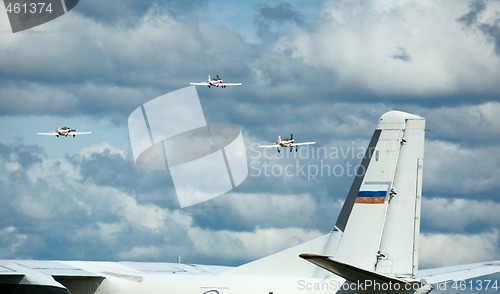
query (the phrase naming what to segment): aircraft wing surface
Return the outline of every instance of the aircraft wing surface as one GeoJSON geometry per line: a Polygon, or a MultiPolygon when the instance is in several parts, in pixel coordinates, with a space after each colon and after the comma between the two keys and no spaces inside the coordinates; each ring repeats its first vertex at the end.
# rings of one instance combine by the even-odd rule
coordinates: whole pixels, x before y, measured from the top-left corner
{"type": "Polygon", "coordinates": [[[290,146],[298,146],[307,145],[316,144],[316,142],[301,142],[299,143],[294,143],[290,146]]]}
{"type": "Polygon", "coordinates": [[[190,85],[201,86],[208,86],[210,85],[206,82],[191,82],[190,85]]]}
{"type": "Polygon", "coordinates": [[[55,132],[40,132],[36,134],[38,135],[53,136],[59,135],[55,132]]]}
{"type": "Polygon", "coordinates": [[[271,145],[260,145],[257,147],[264,148],[271,148],[282,147],[278,144],[273,144],[271,145]]]}
{"type": "MultiPolygon", "coordinates": [[[[73,293],[83,293],[72,289],[86,289],[86,293],[94,293],[101,283],[105,283],[108,278],[118,278],[125,281],[141,282],[148,276],[164,276],[188,274],[193,275],[218,275],[231,267],[173,263],[137,262],[103,262],[81,261],[59,261],[37,260],[0,260],[0,293],[73,293]]],[[[116,288],[112,293],[117,293],[116,288]]]]}
{"type": "Polygon", "coordinates": [[[0,260],[0,290],[17,293],[16,290],[24,293],[23,290],[29,291],[40,292],[44,293],[50,289],[59,289],[58,291],[50,290],[53,293],[68,293],[66,287],[61,283],[68,280],[77,281],[80,283],[87,283],[88,288],[94,287],[94,291],[104,278],[102,275],[90,272],[77,267],[66,264],[62,262],[52,261],[18,260],[0,260]]]}
{"type": "Polygon", "coordinates": [[[489,262],[485,262],[468,264],[464,265],[452,266],[436,268],[431,269],[419,270],[415,278],[419,280],[424,280],[428,283],[433,284],[444,282],[453,281],[459,281],[473,278],[487,275],[495,273],[500,272],[500,261],[491,261],[489,262]]]}
{"type": "Polygon", "coordinates": [[[89,131],[87,132],[71,132],[70,135],[88,135],[94,133],[89,131]]]}
{"type": "Polygon", "coordinates": [[[240,86],[243,84],[241,83],[222,83],[218,85],[224,87],[229,86],[240,86]]]}

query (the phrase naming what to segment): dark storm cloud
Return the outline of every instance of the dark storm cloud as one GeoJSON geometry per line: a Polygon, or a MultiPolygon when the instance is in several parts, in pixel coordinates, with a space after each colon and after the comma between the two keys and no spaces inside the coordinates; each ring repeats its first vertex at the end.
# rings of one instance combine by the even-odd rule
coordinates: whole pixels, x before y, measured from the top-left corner
{"type": "MultiPolygon", "coordinates": [[[[256,219],[249,214],[243,230],[235,230],[231,223],[236,223],[241,219],[236,213],[228,214],[226,210],[215,209],[209,216],[216,220],[224,219],[225,226],[213,226],[201,225],[189,215],[197,210],[180,210],[171,184],[165,181],[165,172],[160,176],[138,170],[120,153],[108,148],[80,153],[57,159],[50,159],[41,148],[22,144],[14,145],[1,144],[0,149],[0,185],[2,189],[0,201],[5,204],[0,207],[0,236],[11,240],[5,247],[2,257],[26,258],[115,260],[120,259],[135,260],[174,261],[176,256],[183,256],[185,261],[236,264],[273,252],[261,251],[251,237],[271,234],[274,245],[267,245],[265,250],[280,249],[302,240],[317,236],[319,232],[297,228],[289,228],[286,224],[286,216],[296,214],[299,209],[303,215],[313,214],[314,204],[310,196],[276,195],[267,200],[269,218],[256,219]],[[216,253],[208,250],[216,245],[218,249],[216,253]],[[247,246],[257,248],[252,251],[247,251],[247,246]],[[311,209],[304,211],[306,202],[311,209]],[[274,207],[280,207],[280,211],[272,211],[274,207]]],[[[254,202],[262,196],[255,194],[242,194],[224,205],[231,211],[245,211],[245,203],[254,202]]],[[[203,222],[204,213],[200,215],[198,220],[203,222]]]]}
{"type": "Polygon", "coordinates": [[[292,22],[298,24],[303,24],[303,18],[301,14],[297,12],[291,4],[286,2],[282,2],[273,6],[266,4],[260,4],[257,6],[258,10],[258,19],[265,22],[275,22],[279,23],[286,22],[292,22]]]}
{"type": "Polygon", "coordinates": [[[422,204],[422,225],[425,230],[431,232],[441,232],[478,233],[489,231],[500,223],[500,216],[498,212],[500,208],[500,204],[490,200],[482,201],[475,199],[465,199],[457,197],[452,199],[440,197],[424,197],[422,204]],[[446,213],[439,213],[444,210],[446,213]]]}
{"type": "Polygon", "coordinates": [[[159,172],[145,172],[135,167],[133,159],[129,158],[125,158],[120,154],[114,153],[109,149],[105,149],[101,152],[94,152],[85,156],[75,155],[68,155],[67,159],[74,165],[79,167],[79,172],[82,177],[82,181],[94,184],[98,186],[110,186],[119,188],[132,194],[147,194],[163,186],[172,186],[168,179],[168,174],[159,172]]]}
{"type": "Polygon", "coordinates": [[[408,53],[405,48],[399,46],[391,56],[391,58],[403,61],[404,62],[408,62],[411,60],[411,56],[408,53]]]}
{"type": "Polygon", "coordinates": [[[495,47],[495,51],[497,55],[500,55],[500,17],[497,18],[489,22],[480,24],[479,29],[493,42],[495,47]]]}
{"type": "Polygon", "coordinates": [[[242,63],[247,61],[236,56],[250,51],[240,37],[226,28],[218,28],[218,34],[212,35],[211,28],[194,21],[181,22],[169,17],[168,14],[147,12],[138,22],[122,27],[104,26],[80,15],[69,15],[71,19],[63,30],[68,30],[69,34],[61,33],[36,34],[16,39],[16,49],[0,57],[0,68],[1,76],[9,77],[1,81],[0,97],[1,111],[12,113],[86,113],[99,116],[103,113],[113,113],[127,117],[130,112],[144,102],[164,93],[188,85],[190,81],[204,80],[215,64],[220,71],[229,73],[232,66],[244,67],[242,63]],[[35,55],[28,52],[35,46],[40,50],[35,55]],[[199,64],[206,64],[200,70],[199,64]],[[207,56],[211,62],[207,63],[207,56]]]}
{"type": "Polygon", "coordinates": [[[283,27],[287,27],[290,25],[303,25],[304,23],[303,17],[291,4],[284,2],[280,2],[275,5],[263,4],[257,5],[257,14],[254,22],[255,22],[257,29],[257,36],[259,36],[261,40],[266,42],[271,41],[279,36],[279,30],[283,30],[283,27]]]}
{"type": "Polygon", "coordinates": [[[81,1],[74,12],[82,14],[99,22],[111,24],[116,23],[130,23],[136,21],[153,5],[154,1],[140,1],[126,0],[117,2],[109,1],[101,3],[90,1],[81,1]]]}
{"type": "MultiPolygon", "coordinates": [[[[145,206],[138,203],[131,195],[149,195],[154,193],[154,188],[163,190],[161,184],[148,182],[154,187],[147,187],[146,191],[141,191],[140,175],[136,179],[128,179],[128,183],[122,182],[111,185],[97,181],[108,173],[119,164],[121,169],[113,169],[113,173],[130,174],[133,167],[128,166],[112,155],[98,166],[91,166],[91,162],[97,158],[104,158],[97,153],[90,153],[89,159],[71,160],[51,160],[38,146],[16,145],[1,145],[0,147],[1,180],[2,192],[0,196],[3,204],[1,208],[2,220],[0,226],[12,234],[13,240],[22,236],[24,241],[20,243],[16,255],[26,258],[35,258],[39,256],[66,258],[84,258],[90,254],[102,259],[109,258],[109,254],[114,250],[96,250],[99,246],[105,248],[104,244],[108,229],[123,233],[115,238],[126,238],[127,234],[148,234],[147,232],[158,225],[155,220],[151,222],[147,221],[130,222],[128,211],[134,207],[139,210],[150,211],[154,214],[154,205],[145,206]],[[78,227],[77,234],[68,233],[78,227]],[[130,194],[121,191],[134,189],[130,194]],[[91,178],[86,172],[93,174],[91,178]],[[93,167],[93,172],[89,171],[93,167]]],[[[126,247],[118,246],[118,251],[126,250],[126,247]]],[[[164,207],[169,205],[163,200],[164,207]]],[[[109,151],[102,152],[109,155],[109,151]]]]}
{"type": "Polygon", "coordinates": [[[39,146],[33,145],[29,145],[29,146],[21,144],[11,145],[7,145],[0,143],[0,157],[4,160],[11,157],[15,157],[15,161],[19,164],[19,168],[24,169],[29,169],[33,165],[42,161],[43,154],[42,152],[43,148],[39,146]]]}
{"type": "Polygon", "coordinates": [[[495,54],[500,55],[500,19],[499,12],[495,12],[494,17],[484,20],[483,21],[482,16],[487,9],[486,2],[481,0],[478,0],[469,2],[469,12],[457,18],[457,21],[463,25],[463,27],[477,29],[485,35],[489,41],[491,41],[494,45],[495,54]]]}
{"type": "Polygon", "coordinates": [[[477,23],[482,12],[486,10],[486,3],[482,0],[477,0],[475,1],[470,1],[468,6],[469,6],[470,11],[465,14],[457,18],[457,21],[461,23],[462,25],[466,27],[470,27],[477,24],[477,23]]]}
{"type": "Polygon", "coordinates": [[[135,22],[137,22],[150,10],[163,10],[169,14],[178,15],[188,14],[193,11],[206,9],[207,5],[207,0],[196,0],[182,1],[168,0],[142,1],[126,0],[117,2],[109,1],[103,3],[88,1],[81,1],[77,8],[76,12],[82,14],[101,23],[116,25],[124,24],[131,25],[135,22]]]}

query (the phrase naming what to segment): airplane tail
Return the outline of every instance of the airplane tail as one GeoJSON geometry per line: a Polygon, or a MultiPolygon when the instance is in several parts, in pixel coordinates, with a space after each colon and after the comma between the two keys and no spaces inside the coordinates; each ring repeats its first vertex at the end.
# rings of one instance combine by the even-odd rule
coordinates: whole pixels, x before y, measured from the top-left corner
{"type": "Polygon", "coordinates": [[[298,256],[303,253],[312,253],[330,257],[338,262],[361,270],[399,278],[409,277],[416,274],[418,267],[418,240],[420,221],[420,206],[422,186],[422,171],[424,148],[425,121],[422,117],[398,111],[391,111],[382,115],[363,158],[334,227],[330,233],[313,240],[246,264],[229,271],[225,274],[240,274],[324,277],[328,273],[311,263],[307,263],[298,256]]]}
{"type": "Polygon", "coordinates": [[[211,77],[209,73],[207,80],[207,81],[210,85],[211,81],[211,77]]]}
{"type": "Polygon", "coordinates": [[[335,230],[342,232],[342,238],[334,256],[335,260],[367,270],[399,277],[409,277],[416,274],[418,267],[418,240],[420,225],[420,216],[424,147],[425,121],[422,117],[398,111],[391,111],[382,115],[368,147],[335,225],[335,230]]]}
{"type": "Polygon", "coordinates": [[[278,135],[278,139],[277,144],[281,144],[281,137],[282,136],[278,135]]]}

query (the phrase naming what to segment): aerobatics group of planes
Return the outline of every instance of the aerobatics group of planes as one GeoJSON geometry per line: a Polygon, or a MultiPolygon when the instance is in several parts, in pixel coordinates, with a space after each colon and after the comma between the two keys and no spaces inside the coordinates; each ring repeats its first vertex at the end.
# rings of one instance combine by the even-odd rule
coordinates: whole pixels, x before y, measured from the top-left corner
{"type": "MultiPolygon", "coordinates": [[[[278,136],[278,140],[275,144],[271,143],[270,145],[261,145],[257,147],[264,148],[277,148],[278,153],[280,153],[280,148],[285,147],[290,148],[290,153],[293,149],[294,146],[297,153],[298,149],[298,146],[315,144],[317,142],[302,142],[296,143],[293,138],[293,133],[290,137],[283,140],[282,141],[281,136],[278,136]]],[[[207,81],[197,82],[191,82],[190,85],[199,86],[207,86],[208,88],[213,87],[218,87],[225,88],[229,86],[241,86],[243,83],[225,83],[222,78],[217,74],[215,79],[211,79],[211,75],[208,75],[207,81]]]]}
{"type": "MultiPolygon", "coordinates": [[[[293,134],[291,134],[290,138],[281,139],[279,135],[276,143],[272,143],[268,145],[261,145],[257,147],[264,148],[277,148],[278,153],[280,153],[280,148],[290,148],[291,153],[294,147],[296,152],[298,151],[298,146],[309,145],[317,143],[315,142],[295,142],[293,138],[293,134]]],[[[90,131],[78,132],[77,133],[76,129],[72,129],[71,127],[65,126],[61,128],[57,124],[56,130],[51,132],[40,132],[36,135],[52,136],[59,137],[75,137],[79,135],[88,135],[94,133],[90,131]]],[[[211,75],[208,75],[207,81],[197,82],[191,82],[190,85],[198,86],[217,87],[224,88],[234,86],[240,86],[243,84],[241,82],[235,83],[225,83],[221,77],[217,74],[215,79],[211,79],[211,75]]]]}
{"type": "MultiPolygon", "coordinates": [[[[418,266],[418,241],[420,230],[422,183],[422,165],[424,156],[425,118],[400,111],[389,111],[381,116],[360,166],[363,172],[356,175],[333,228],[325,235],[260,259],[235,267],[172,263],[63,261],[23,260],[0,260],[0,293],[121,293],[126,294],[145,293],[228,294],[278,293],[305,294],[364,293],[427,294],[437,287],[441,290],[449,282],[465,290],[482,290],[485,285],[495,291],[500,288],[497,280],[478,280],[473,283],[459,283],[465,280],[500,272],[500,260],[420,270],[418,266]]],[[[288,148],[297,151],[298,146],[315,144],[316,142],[295,142],[292,136],[282,140],[280,135],[276,143],[258,146],[262,148],[288,148]]],[[[79,132],[69,127],[57,127],[54,132],[37,134],[60,137],[87,135],[93,132],[79,132]]],[[[207,82],[195,83],[190,85],[213,87],[241,86],[241,83],[224,83],[218,75],[213,81],[209,76],[207,82]]]]}
{"type": "MultiPolygon", "coordinates": [[[[314,239],[236,267],[162,262],[129,262],[26,260],[0,260],[0,293],[115,294],[149,293],[154,294],[174,293],[193,294],[271,294],[275,293],[300,294],[370,293],[404,294],[428,294],[435,288],[442,290],[471,291],[487,290],[492,293],[500,288],[498,280],[488,278],[463,281],[500,272],[500,260],[424,269],[418,267],[422,191],[422,171],[424,156],[425,132],[425,118],[413,114],[397,111],[389,111],[381,116],[359,167],[364,172],[356,173],[334,226],[325,234],[314,239]]],[[[264,147],[293,147],[310,144],[315,142],[295,143],[292,138],[285,140],[278,139],[278,143],[264,147]]],[[[330,222],[331,212],[320,221],[330,222]]],[[[221,248],[210,248],[215,253],[221,248]]],[[[67,136],[62,131],[58,136],[67,136]]]]}

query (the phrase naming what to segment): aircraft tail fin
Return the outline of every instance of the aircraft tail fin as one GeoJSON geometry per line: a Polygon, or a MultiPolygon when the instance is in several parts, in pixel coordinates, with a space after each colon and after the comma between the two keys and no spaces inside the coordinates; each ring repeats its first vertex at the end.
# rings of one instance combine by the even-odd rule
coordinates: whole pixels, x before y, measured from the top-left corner
{"type": "Polygon", "coordinates": [[[304,263],[299,254],[307,252],[329,256],[339,262],[364,270],[394,277],[411,277],[416,273],[418,256],[417,239],[419,232],[425,121],[422,117],[398,111],[391,111],[382,115],[363,158],[333,230],[328,234],[313,240],[246,264],[227,272],[232,273],[262,275],[268,274],[294,276],[308,275],[313,277],[324,276],[325,272],[311,264],[304,263]]]}
{"type": "Polygon", "coordinates": [[[207,81],[210,85],[211,81],[211,77],[209,73],[207,80],[207,81]]]}
{"type": "Polygon", "coordinates": [[[335,225],[335,229],[343,232],[342,238],[334,258],[339,261],[372,271],[402,277],[416,274],[418,267],[418,239],[420,224],[420,208],[422,185],[422,172],[424,148],[425,121],[422,117],[398,111],[391,111],[382,115],[370,143],[335,225]]]}
{"type": "Polygon", "coordinates": [[[277,144],[281,144],[281,137],[282,136],[278,135],[278,139],[277,144]]]}

